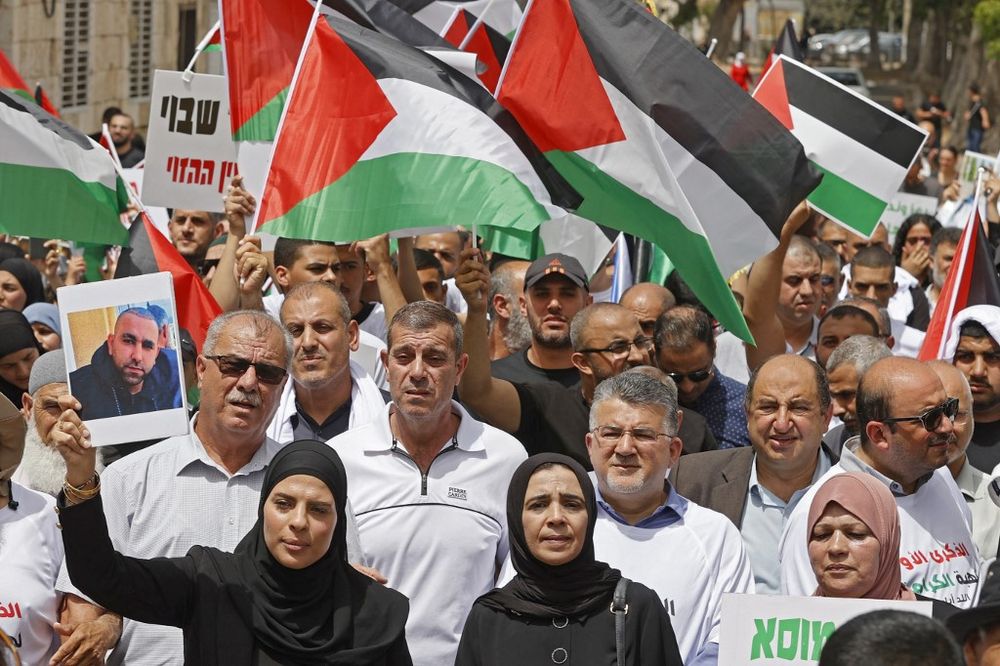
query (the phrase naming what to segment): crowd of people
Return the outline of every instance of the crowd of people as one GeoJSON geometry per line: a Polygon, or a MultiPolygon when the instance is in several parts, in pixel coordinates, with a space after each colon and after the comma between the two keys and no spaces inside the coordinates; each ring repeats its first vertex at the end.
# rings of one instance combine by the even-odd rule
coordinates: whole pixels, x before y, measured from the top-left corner
{"type": "MultiPolygon", "coordinates": [[[[974,305],[955,316],[946,353],[930,363],[915,360],[959,244],[960,228],[929,215],[910,216],[891,240],[885,226],[866,239],[802,205],[789,216],[776,249],[730,279],[756,346],[724,331],[676,274],[664,284],[637,283],[611,302],[612,260],[591,274],[574,255],[554,252],[530,261],[485,252],[466,231],[437,232],[391,242],[385,236],[344,244],[279,237],[268,251],[246,228],[257,201],[236,176],[227,191],[224,214],[174,208],[167,228],[174,248],[202,278],[222,308],[199,349],[188,331],[175,341],[155,305],[123,311],[89,364],[67,374],[55,288],[85,281],[87,262],[57,238],[35,257],[24,238],[0,245],[0,630],[24,664],[462,664],[719,664],[722,597],[728,593],[929,601],[932,620],[890,610],[870,620],[883,634],[850,622],[830,638],[820,663],[852,663],[850,655],[877,653],[895,630],[941,663],[989,664],[1000,643],[1000,578],[996,578],[1000,514],[988,487],[1000,460],[1000,305],[974,305]],[[112,403],[120,415],[189,405],[191,430],[181,437],[108,446],[92,438],[86,420],[114,415],[80,406],[112,403]],[[187,400],[164,377],[180,357],[187,400]]],[[[108,119],[118,153],[139,154],[130,118],[118,112],[108,119]]],[[[956,151],[941,147],[935,182],[950,189],[956,151]]],[[[1000,179],[986,185],[988,229],[998,229],[1000,179]]],[[[115,253],[108,252],[100,275],[113,277],[115,253]]]]}

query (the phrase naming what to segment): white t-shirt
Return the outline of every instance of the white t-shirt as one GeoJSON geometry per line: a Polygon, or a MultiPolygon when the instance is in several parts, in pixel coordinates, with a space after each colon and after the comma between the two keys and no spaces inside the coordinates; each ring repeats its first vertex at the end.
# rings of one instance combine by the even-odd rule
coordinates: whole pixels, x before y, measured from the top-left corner
{"type": "Polygon", "coordinates": [[[915,593],[940,600],[961,608],[969,608],[976,597],[981,561],[971,533],[969,510],[947,467],[940,468],[911,495],[900,495],[898,485],[861,462],[853,452],[859,443],[856,437],[845,443],[841,462],[830,469],[801,500],[786,525],[779,550],[781,563],[782,594],[808,596],[815,592],[817,583],[809,558],[806,534],[809,508],[819,488],[834,475],[850,471],[861,471],[871,474],[894,490],[900,521],[900,565],[903,583],[915,593]]]}
{"type": "Polygon", "coordinates": [[[623,524],[609,516],[600,505],[594,536],[596,558],[621,571],[622,575],[654,590],[664,600],[683,661],[688,665],[698,663],[697,656],[704,651],[715,652],[718,643],[721,617],[721,598],[724,593],[754,593],[754,578],[740,533],[730,521],[720,514],[685,499],[686,507],[680,520],[663,527],[637,527],[623,524]]]}
{"type": "Polygon", "coordinates": [[[462,418],[454,443],[446,442],[424,477],[400,443],[394,445],[388,418],[392,404],[375,420],[332,439],[329,444],[340,454],[345,466],[365,559],[388,578],[388,585],[409,597],[411,607],[405,633],[415,666],[436,666],[453,663],[464,624],[475,599],[495,587],[495,572],[507,556],[506,494],[513,472],[527,456],[521,444],[508,434],[473,419],[456,401],[451,409],[462,418]]]}
{"type": "Polygon", "coordinates": [[[382,303],[376,302],[372,310],[362,323],[359,324],[360,330],[368,333],[385,343],[387,336],[388,325],[386,319],[385,309],[382,303]]]}
{"type": "Polygon", "coordinates": [[[56,582],[64,554],[63,543],[57,524],[55,501],[52,497],[13,483],[13,496],[19,505],[16,510],[6,507],[0,510],[0,627],[18,646],[21,662],[26,665],[45,665],[58,648],[59,639],[52,625],[57,621],[62,594],[56,591],[56,582]]]}

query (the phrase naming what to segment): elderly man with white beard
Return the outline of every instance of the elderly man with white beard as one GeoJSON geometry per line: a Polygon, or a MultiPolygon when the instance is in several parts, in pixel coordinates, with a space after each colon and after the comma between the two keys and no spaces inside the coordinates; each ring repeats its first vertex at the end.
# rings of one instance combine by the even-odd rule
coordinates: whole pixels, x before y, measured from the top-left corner
{"type": "MultiPolygon", "coordinates": [[[[45,353],[32,365],[27,392],[23,394],[21,410],[27,424],[22,462],[12,478],[16,482],[39,492],[55,496],[62,490],[66,472],[65,460],[50,443],[50,433],[61,412],[58,403],[59,397],[68,394],[67,377],[64,352],[60,349],[45,353]]],[[[97,472],[102,471],[101,451],[98,449],[97,472]]]]}

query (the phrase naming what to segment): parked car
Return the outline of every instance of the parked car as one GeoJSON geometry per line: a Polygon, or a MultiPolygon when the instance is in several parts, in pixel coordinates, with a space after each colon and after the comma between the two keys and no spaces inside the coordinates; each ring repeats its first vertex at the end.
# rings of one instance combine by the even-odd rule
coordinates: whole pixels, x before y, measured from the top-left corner
{"type": "Polygon", "coordinates": [[[834,37],[834,33],[822,33],[811,36],[808,41],[808,57],[815,59],[823,58],[824,52],[829,52],[830,42],[834,37]]]}
{"type": "MultiPolygon", "coordinates": [[[[882,62],[899,62],[902,58],[902,35],[897,33],[879,32],[879,49],[882,62]]],[[[853,42],[847,48],[847,57],[863,58],[867,58],[870,48],[870,35],[866,34],[864,37],[853,42]]]]}
{"type": "Polygon", "coordinates": [[[817,71],[842,84],[866,97],[871,98],[871,94],[863,74],[860,69],[849,67],[817,67],[817,71]]]}

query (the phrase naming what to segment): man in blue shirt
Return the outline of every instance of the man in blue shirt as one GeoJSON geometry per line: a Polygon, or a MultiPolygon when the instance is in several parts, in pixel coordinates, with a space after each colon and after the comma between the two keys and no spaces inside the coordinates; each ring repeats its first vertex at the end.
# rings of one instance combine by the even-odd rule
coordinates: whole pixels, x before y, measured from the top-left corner
{"type": "Polygon", "coordinates": [[[743,405],[746,392],[745,385],[722,374],[714,364],[716,345],[711,318],[702,309],[688,305],[680,305],[663,312],[656,322],[654,338],[657,365],[677,384],[678,402],[686,408],[692,409],[704,416],[721,449],[746,446],[749,442],[746,420],[743,405]]]}

